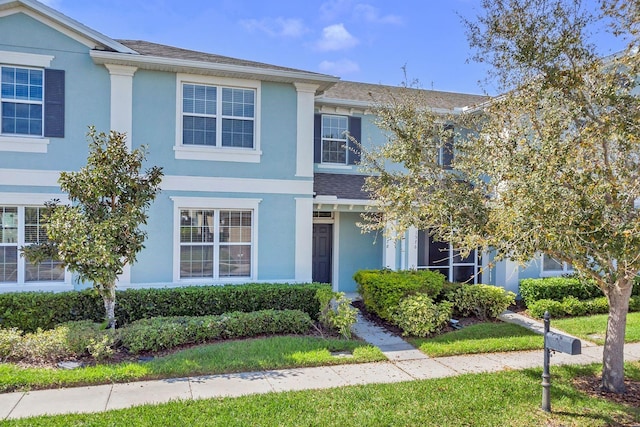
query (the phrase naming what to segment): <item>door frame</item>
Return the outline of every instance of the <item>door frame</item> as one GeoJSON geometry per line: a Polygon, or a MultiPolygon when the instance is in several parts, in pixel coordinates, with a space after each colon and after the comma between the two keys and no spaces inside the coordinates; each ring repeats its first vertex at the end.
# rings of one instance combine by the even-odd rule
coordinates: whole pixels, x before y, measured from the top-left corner
{"type": "MultiPolygon", "coordinates": [[[[331,259],[332,291],[337,292],[339,288],[339,237],[339,224],[340,212],[336,210],[332,210],[333,218],[313,218],[313,224],[332,224],[332,255],[331,259]]],[[[319,210],[323,213],[327,211],[319,210]]],[[[318,210],[314,209],[314,213],[318,210]]]]}

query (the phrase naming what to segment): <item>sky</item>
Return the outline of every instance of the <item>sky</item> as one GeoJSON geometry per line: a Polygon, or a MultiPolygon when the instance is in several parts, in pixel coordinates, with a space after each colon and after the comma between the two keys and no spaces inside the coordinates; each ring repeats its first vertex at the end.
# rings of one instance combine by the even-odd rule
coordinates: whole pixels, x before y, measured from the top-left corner
{"type": "MultiPolygon", "coordinates": [[[[480,0],[88,0],[40,0],[49,6],[113,39],[143,40],[188,49],[338,76],[344,80],[391,85],[416,81],[424,89],[481,94],[487,92],[493,95],[491,86],[479,84],[486,76],[487,67],[470,61],[471,54],[460,15],[470,20],[479,14],[480,0]]],[[[608,54],[618,50],[603,38],[600,54],[608,54]]]]}

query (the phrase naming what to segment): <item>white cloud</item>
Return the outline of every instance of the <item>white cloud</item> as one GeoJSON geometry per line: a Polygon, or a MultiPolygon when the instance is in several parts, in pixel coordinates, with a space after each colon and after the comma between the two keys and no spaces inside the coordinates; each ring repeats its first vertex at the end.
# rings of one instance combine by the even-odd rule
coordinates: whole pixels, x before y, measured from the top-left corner
{"type": "Polygon", "coordinates": [[[302,20],[298,19],[286,18],[279,17],[277,18],[264,18],[259,20],[255,19],[243,20],[239,22],[249,31],[259,31],[273,37],[286,37],[295,38],[299,37],[308,31],[302,20]]]}
{"type": "Polygon", "coordinates": [[[389,14],[382,16],[379,11],[380,10],[368,4],[361,3],[356,5],[354,9],[354,15],[356,19],[361,20],[365,22],[371,23],[390,24],[402,24],[402,18],[396,15],[389,14]]]}
{"type": "Polygon", "coordinates": [[[316,45],[319,50],[324,51],[333,51],[347,49],[354,47],[359,43],[358,39],[356,38],[348,32],[342,23],[326,26],[322,32],[322,36],[316,45]]]}
{"type": "Polygon", "coordinates": [[[321,4],[320,9],[320,15],[323,20],[330,21],[338,19],[345,16],[351,8],[352,0],[330,0],[321,4]]]}
{"type": "Polygon", "coordinates": [[[319,65],[320,70],[323,72],[336,75],[342,75],[354,73],[360,71],[359,65],[355,62],[348,59],[344,59],[336,61],[330,61],[326,60],[321,62],[319,65]]]}

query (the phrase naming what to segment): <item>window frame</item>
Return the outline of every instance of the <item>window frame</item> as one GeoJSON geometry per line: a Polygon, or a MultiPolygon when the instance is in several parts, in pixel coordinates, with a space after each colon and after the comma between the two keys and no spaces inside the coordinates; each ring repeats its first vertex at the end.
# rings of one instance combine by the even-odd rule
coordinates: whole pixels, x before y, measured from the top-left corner
{"type": "MultiPolygon", "coordinates": [[[[5,69],[14,69],[14,74],[19,70],[23,70],[28,71],[29,75],[33,71],[39,71],[41,80],[40,89],[41,91],[39,100],[32,100],[30,92],[27,99],[19,99],[14,96],[13,98],[5,98],[0,91],[0,113],[2,125],[0,128],[0,134],[7,137],[32,138],[40,138],[44,137],[45,97],[45,72],[43,68],[25,66],[21,66],[5,64],[0,64],[0,83],[4,83],[1,76],[5,69]],[[40,133],[4,133],[2,129],[4,126],[4,109],[3,104],[10,103],[16,105],[26,105],[30,106],[35,105],[40,105],[40,115],[39,119],[40,125],[40,133]]],[[[27,83],[28,91],[31,92],[31,77],[29,76],[29,82],[27,83]]],[[[15,90],[18,84],[16,81],[13,84],[15,90]]]]}
{"type": "Polygon", "coordinates": [[[557,270],[547,270],[544,268],[545,262],[545,257],[551,257],[544,253],[540,255],[540,277],[556,277],[568,274],[572,274],[576,271],[573,268],[573,266],[563,261],[559,261],[552,257],[551,258],[555,261],[560,264],[562,268],[557,270]]]}
{"type": "MultiPolygon", "coordinates": [[[[207,76],[202,76],[178,73],[176,79],[176,132],[174,150],[175,158],[185,160],[223,161],[254,163],[260,163],[262,153],[260,148],[261,86],[261,81],[207,76]],[[215,115],[216,121],[216,146],[183,144],[183,118],[185,114],[183,110],[183,88],[186,83],[201,86],[212,86],[217,88],[216,102],[217,106],[215,115]],[[223,116],[222,111],[222,90],[227,88],[232,89],[254,90],[253,148],[239,147],[222,147],[222,121],[226,118],[237,118],[233,116],[223,116]]],[[[237,119],[247,120],[244,116],[237,119]]]]}
{"type": "Polygon", "coordinates": [[[416,255],[416,269],[423,270],[439,271],[446,268],[448,273],[446,280],[452,282],[454,281],[454,271],[455,267],[473,267],[475,273],[472,280],[469,280],[463,283],[477,284],[481,282],[482,264],[480,255],[477,249],[474,250],[467,256],[472,258],[473,262],[460,261],[456,261],[456,258],[459,258],[459,253],[450,242],[438,242],[434,241],[434,243],[441,243],[447,246],[446,251],[443,251],[443,262],[446,258],[446,261],[439,265],[432,264],[430,257],[430,243],[432,239],[428,231],[418,230],[415,237],[417,246],[416,255]],[[426,251],[427,265],[420,265],[420,261],[421,243],[420,235],[424,236],[423,247],[422,251],[426,251]]]}
{"type": "Polygon", "coordinates": [[[341,166],[349,166],[349,116],[334,114],[321,114],[320,131],[320,142],[321,146],[320,149],[320,165],[341,166]],[[346,121],[346,125],[345,130],[342,134],[344,138],[331,138],[325,137],[323,130],[324,128],[324,122],[325,118],[330,118],[332,117],[339,118],[346,121]],[[325,146],[325,141],[330,142],[343,142],[344,144],[343,151],[344,149],[344,162],[332,162],[324,160],[325,146]]]}
{"type": "MultiPolygon", "coordinates": [[[[174,204],[173,241],[173,282],[178,283],[201,283],[206,282],[218,284],[239,283],[256,280],[258,268],[258,207],[262,199],[181,197],[170,197],[174,204]],[[181,222],[181,214],[182,210],[206,210],[215,211],[214,218],[214,238],[219,226],[218,220],[220,211],[251,211],[251,242],[247,243],[251,246],[250,271],[249,276],[220,276],[216,266],[219,261],[219,248],[228,244],[217,241],[210,242],[214,252],[212,277],[181,277],[181,247],[189,242],[181,242],[180,234],[181,222]]],[[[238,242],[237,245],[247,245],[246,242],[238,242]]]]}

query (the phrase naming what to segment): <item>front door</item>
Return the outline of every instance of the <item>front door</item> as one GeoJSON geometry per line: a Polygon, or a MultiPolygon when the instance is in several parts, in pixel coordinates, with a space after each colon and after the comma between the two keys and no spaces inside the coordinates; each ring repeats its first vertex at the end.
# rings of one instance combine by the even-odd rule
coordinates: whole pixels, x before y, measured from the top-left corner
{"type": "Polygon", "coordinates": [[[314,282],[327,283],[331,283],[332,279],[332,224],[313,224],[313,230],[312,279],[314,282]]]}

